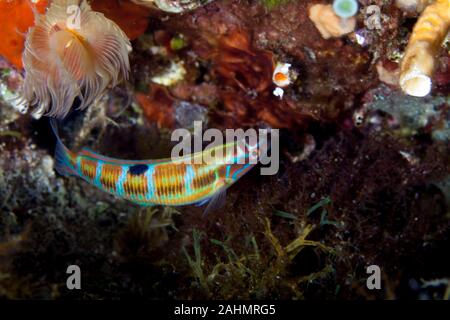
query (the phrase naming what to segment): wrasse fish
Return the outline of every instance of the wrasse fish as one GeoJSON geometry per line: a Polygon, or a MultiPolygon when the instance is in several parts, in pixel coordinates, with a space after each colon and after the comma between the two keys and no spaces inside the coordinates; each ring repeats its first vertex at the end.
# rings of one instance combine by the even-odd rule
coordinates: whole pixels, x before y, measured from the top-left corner
{"type": "Polygon", "coordinates": [[[57,143],[55,151],[55,168],[59,174],[67,176],[77,176],[100,189],[109,193],[141,205],[162,205],[179,206],[195,204],[200,205],[208,203],[205,213],[221,206],[224,202],[226,189],[237,181],[255,165],[256,161],[249,160],[257,154],[260,143],[253,146],[244,143],[234,142],[207,149],[203,151],[180,157],[175,160],[170,159],[146,160],[124,160],[107,157],[84,148],[79,152],[74,152],[68,149],[62,142],[58,134],[55,122],[52,118],[51,122],[52,128],[57,138],[57,143]],[[214,157],[214,162],[204,161],[206,156],[214,157]]]}

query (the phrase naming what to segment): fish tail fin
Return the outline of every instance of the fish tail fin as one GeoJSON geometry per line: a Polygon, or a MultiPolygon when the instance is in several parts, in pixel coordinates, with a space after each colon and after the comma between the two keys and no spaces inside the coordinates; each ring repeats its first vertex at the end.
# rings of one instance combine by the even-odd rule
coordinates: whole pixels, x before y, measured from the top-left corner
{"type": "Polygon", "coordinates": [[[66,176],[70,176],[77,175],[76,171],[74,167],[73,156],[72,152],[64,145],[58,133],[57,124],[55,119],[51,119],[50,122],[51,127],[56,137],[57,141],[55,149],[55,156],[54,154],[55,162],[55,170],[61,175],[66,176]]]}

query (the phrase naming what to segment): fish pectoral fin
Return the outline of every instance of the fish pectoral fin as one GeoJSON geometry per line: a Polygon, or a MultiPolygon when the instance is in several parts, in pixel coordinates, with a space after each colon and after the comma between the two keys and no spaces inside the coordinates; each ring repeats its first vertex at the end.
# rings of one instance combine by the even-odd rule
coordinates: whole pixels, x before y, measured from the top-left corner
{"type": "Polygon", "coordinates": [[[206,200],[209,200],[207,201],[202,201],[205,202],[205,203],[209,201],[209,202],[203,213],[204,216],[209,213],[209,212],[214,211],[224,206],[224,205],[226,201],[226,190],[224,187],[224,189],[220,191],[210,198],[206,200]]]}
{"type": "Polygon", "coordinates": [[[199,207],[204,205],[210,201],[211,199],[211,197],[210,197],[208,198],[207,198],[195,204],[195,205],[199,207]]]}

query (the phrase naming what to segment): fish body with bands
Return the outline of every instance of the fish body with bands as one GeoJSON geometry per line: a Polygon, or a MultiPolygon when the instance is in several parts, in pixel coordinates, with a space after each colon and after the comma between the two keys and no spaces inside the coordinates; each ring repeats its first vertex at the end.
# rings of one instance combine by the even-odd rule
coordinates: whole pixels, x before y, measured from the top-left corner
{"type": "Polygon", "coordinates": [[[57,137],[57,144],[55,153],[56,169],[60,174],[68,176],[77,176],[102,190],[141,205],[164,205],[177,206],[209,203],[206,211],[217,208],[223,204],[226,189],[251,169],[255,165],[249,161],[250,152],[254,152],[250,146],[235,142],[222,145],[176,159],[144,160],[122,160],[103,156],[85,148],[78,152],[71,151],[61,141],[57,133],[56,125],[52,121],[52,127],[57,137]],[[203,160],[207,151],[211,157],[220,154],[213,162],[203,160]]]}

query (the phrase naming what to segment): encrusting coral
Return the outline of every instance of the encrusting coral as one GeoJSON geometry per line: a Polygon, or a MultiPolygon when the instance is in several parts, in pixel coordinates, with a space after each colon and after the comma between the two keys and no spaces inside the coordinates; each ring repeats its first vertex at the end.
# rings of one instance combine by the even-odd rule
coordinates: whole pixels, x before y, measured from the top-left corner
{"type": "Polygon", "coordinates": [[[338,16],[334,10],[332,5],[314,4],[309,10],[309,17],[313,22],[316,27],[324,39],[327,39],[333,37],[339,37],[354,31],[356,25],[356,21],[355,17],[351,17],[344,19],[338,16]]]}
{"type": "Polygon", "coordinates": [[[46,14],[37,16],[36,26],[31,29],[27,35],[23,60],[26,73],[22,96],[26,104],[36,108],[35,113],[58,117],[65,117],[74,103],[76,98],[80,99],[80,109],[85,108],[102,96],[109,85],[116,86],[121,79],[127,79],[130,68],[128,54],[131,50],[131,44],[122,30],[112,21],[106,18],[100,13],[93,11],[86,1],[66,0],[54,0],[46,14]],[[79,11],[79,21],[77,21],[76,12],[72,12],[72,16],[67,12],[71,7],[79,11]]]}
{"type": "Polygon", "coordinates": [[[401,64],[400,79],[400,85],[403,91],[409,95],[420,97],[425,96],[430,93],[432,85],[432,77],[435,67],[435,57],[439,48],[447,35],[450,27],[450,0],[436,0],[435,2],[426,7],[415,25],[412,33],[401,64]]]}

